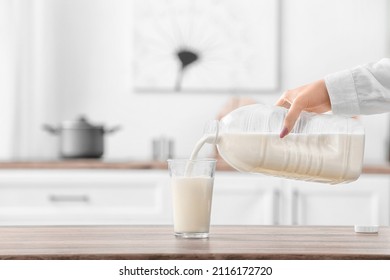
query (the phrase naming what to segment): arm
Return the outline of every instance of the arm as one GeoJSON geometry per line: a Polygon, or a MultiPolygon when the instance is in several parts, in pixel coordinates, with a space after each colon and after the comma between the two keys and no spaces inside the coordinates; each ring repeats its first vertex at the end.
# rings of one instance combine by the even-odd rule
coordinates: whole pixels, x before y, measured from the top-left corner
{"type": "Polygon", "coordinates": [[[390,59],[386,58],[376,63],[366,64],[352,69],[339,72],[326,76],[324,80],[320,80],[293,90],[289,90],[282,94],[276,105],[282,106],[290,109],[284,121],[284,127],[280,135],[281,139],[285,136],[292,130],[299,115],[303,110],[312,112],[321,113],[332,110],[334,114],[352,115],[367,114],[372,114],[390,112],[390,59]]]}
{"type": "Polygon", "coordinates": [[[336,114],[350,115],[371,114],[390,112],[390,59],[386,58],[374,63],[359,66],[350,70],[345,70],[325,77],[325,81],[331,102],[332,112],[336,114]]]}

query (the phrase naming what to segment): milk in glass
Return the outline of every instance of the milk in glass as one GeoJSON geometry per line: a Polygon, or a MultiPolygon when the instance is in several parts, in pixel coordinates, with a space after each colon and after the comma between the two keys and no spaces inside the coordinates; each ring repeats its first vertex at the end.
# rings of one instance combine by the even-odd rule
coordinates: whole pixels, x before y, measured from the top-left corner
{"type": "Polygon", "coordinates": [[[211,207],[212,205],[213,178],[207,177],[173,177],[171,183],[173,194],[174,222],[174,231],[177,233],[187,233],[191,232],[196,233],[208,233],[209,231],[211,207]]]}

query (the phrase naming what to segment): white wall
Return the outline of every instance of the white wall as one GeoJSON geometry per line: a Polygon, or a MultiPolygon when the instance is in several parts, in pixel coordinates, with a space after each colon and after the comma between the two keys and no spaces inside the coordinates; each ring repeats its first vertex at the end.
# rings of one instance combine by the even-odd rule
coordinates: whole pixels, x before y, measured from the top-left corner
{"type": "MultiPolygon", "coordinates": [[[[232,94],[211,93],[207,94],[147,93],[133,93],[132,88],[132,1],[122,0],[38,0],[35,9],[35,36],[31,43],[36,59],[26,66],[34,76],[33,80],[25,79],[25,83],[31,83],[29,98],[35,100],[35,118],[24,117],[19,124],[25,128],[18,136],[24,139],[18,144],[19,156],[40,157],[51,157],[56,155],[56,139],[41,131],[41,122],[57,123],[61,120],[74,118],[79,114],[86,114],[91,120],[109,125],[122,124],[123,130],[114,135],[108,137],[106,158],[150,158],[152,138],[163,134],[175,139],[176,156],[188,156],[196,140],[201,136],[204,122],[215,117],[218,111],[232,94]]],[[[322,77],[329,73],[379,59],[387,55],[386,46],[386,32],[387,0],[283,0],[282,5],[282,70],[281,89],[292,88],[322,77]]],[[[385,143],[388,131],[387,114],[362,118],[367,131],[366,161],[381,161],[385,159],[385,143]]],[[[251,96],[259,101],[272,104],[279,97],[280,91],[251,96]]],[[[8,157],[1,142],[0,157],[8,157]]]]}
{"type": "Polygon", "coordinates": [[[0,128],[1,132],[0,137],[0,155],[3,157],[11,157],[13,153],[12,137],[14,132],[13,129],[13,123],[14,121],[13,116],[14,104],[13,93],[15,89],[14,74],[15,69],[11,66],[14,53],[13,50],[14,45],[11,43],[13,40],[12,25],[11,16],[8,12],[11,8],[11,1],[6,1],[1,4],[0,9],[0,85],[0,128]]]}

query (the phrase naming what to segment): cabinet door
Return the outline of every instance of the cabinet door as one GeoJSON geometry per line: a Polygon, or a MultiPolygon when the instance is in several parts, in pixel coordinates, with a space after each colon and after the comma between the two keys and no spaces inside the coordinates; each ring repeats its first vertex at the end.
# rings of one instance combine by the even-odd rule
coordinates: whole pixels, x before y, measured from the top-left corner
{"type": "Polygon", "coordinates": [[[356,181],[348,184],[336,185],[328,185],[316,183],[292,181],[286,180],[288,186],[290,199],[290,213],[287,213],[292,224],[303,225],[389,225],[389,215],[390,181],[387,175],[370,175],[364,174],[356,181]]]}
{"type": "Polygon", "coordinates": [[[29,225],[44,224],[53,225],[86,224],[166,224],[171,222],[169,185],[167,172],[156,171],[102,170],[50,170],[44,171],[30,170],[4,172],[0,172],[0,225],[29,225]]]}
{"type": "Polygon", "coordinates": [[[211,224],[220,225],[238,224],[243,225],[264,225],[279,224],[279,216],[280,184],[280,180],[270,177],[254,174],[245,174],[234,172],[217,172],[215,177],[212,207],[211,224]]]}

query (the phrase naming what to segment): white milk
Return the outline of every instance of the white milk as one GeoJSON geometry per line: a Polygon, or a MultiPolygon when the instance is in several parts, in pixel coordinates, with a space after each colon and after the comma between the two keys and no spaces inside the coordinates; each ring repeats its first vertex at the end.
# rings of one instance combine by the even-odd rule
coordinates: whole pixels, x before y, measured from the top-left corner
{"type": "Polygon", "coordinates": [[[215,141],[215,135],[210,134],[206,134],[196,143],[190,157],[190,160],[195,160],[197,157],[199,152],[205,143],[214,143],[215,141]]]}
{"type": "Polygon", "coordinates": [[[173,195],[174,223],[174,231],[177,233],[209,233],[210,216],[212,200],[213,182],[213,178],[207,177],[172,177],[171,183],[173,195]],[[187,218],[191,216],[191,219],[187,218]]]}
{"type": "Polygon", "coordinates": [[[281,140],[278,134],[254,133],[223,133],[218,144],[218,150],[226,162],[240,171],[247,172],[261,173],[285,177],[323,182],[334,183],[346,182],[356,180],[359,176],[361,172],[364,147],[364,135],[332,134],[290,134],[281,140]]]}
{"type": "Polygon", "coordinates": [[[215,141],[215,136],[213,135],[204,135],[195,145],[190,157],[189,161],[186,167],[185,172],[186,177],[191,177],[191,175],[193,167],[191,161],[196,159],[198,155],[199,152],[206,142],[207,143],[214,143],[215,141]]]}

